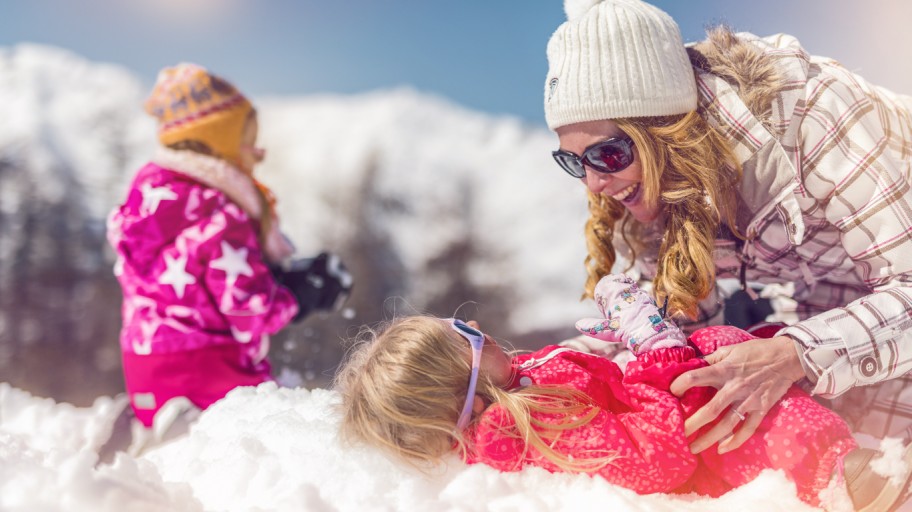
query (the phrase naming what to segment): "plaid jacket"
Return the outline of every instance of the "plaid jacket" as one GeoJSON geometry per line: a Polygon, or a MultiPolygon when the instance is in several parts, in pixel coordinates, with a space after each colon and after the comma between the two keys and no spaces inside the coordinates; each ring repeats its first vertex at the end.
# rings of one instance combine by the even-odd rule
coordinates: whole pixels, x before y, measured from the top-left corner
{"type": "MultiPolygon", "coordinates": [[[[912,364],[912,160],[912,99],[869,84],[831,59],[809,56],[792,36],[778,35],[761,39],[749,34],[738,34],[775,59],[786,84],[773,102],[771,116],[764,124],[752,114],[725,79],[695,69],[702,113],[730,142],[743,167],[739,223],[748,238],[739,254],[733,241],[718,240],[715,255],[719,278],[735,277],[743,261],[747,281],[767,286],[780,319],[791,325],[779,333],[794,337],[814,395],[836,399],[832,405],[858,430],[877,436],[909,436],[912,430],[912,364]]],[[[722,319],[718,294],[701,304],[702,320],[695,327],[722,319]]],[[[637,265],[645,276],[654,275],[654,259],[647,254],[637,265]]]]}

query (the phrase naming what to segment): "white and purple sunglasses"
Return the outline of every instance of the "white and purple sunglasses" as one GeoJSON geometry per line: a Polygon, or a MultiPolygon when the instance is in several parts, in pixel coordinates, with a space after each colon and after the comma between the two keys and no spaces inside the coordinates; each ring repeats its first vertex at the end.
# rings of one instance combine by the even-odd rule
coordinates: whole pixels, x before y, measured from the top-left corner
{"type": "Polygon", "coordinates": [[[468,389],[465,402],[457,423],[457,430],[461,431],[465,429],[470,421],[475,394],[481,359],[481,354],[485,339],[483,333],[458,319],[451,318],[447,319],[453,330],[468,341],[471,346],[472,352],[472,363],[468,389]]]}

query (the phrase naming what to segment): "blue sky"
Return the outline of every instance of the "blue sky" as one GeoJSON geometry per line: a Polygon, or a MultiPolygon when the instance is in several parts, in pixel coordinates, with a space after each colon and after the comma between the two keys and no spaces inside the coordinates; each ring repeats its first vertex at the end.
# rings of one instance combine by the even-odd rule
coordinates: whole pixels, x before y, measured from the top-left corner
{"type": "MultiPolygon", "coordinates": [[[[158,69],[181,61],[197,62],[230,79],[251,96],[360,92],[403,85],[440,95],[472,109],[516,115],[532,123],[543,124],[541,109],[543,82],[547,67],[544,50],[549,35],[565,19],[561,0],[72,0],[0,0],[0,46],[11,46],[21,42],[35,42],[64,47],[95,61],[113,62],[129,68],[151,87],[158,69]]],[[[720,22],[760,34],[786,32],[797,36],[812,53],[835,57],[873,82],[912,95],[912,45],[905,34],[912,23],[912,2],[901,0],[766,0],[762,1],[666,0],[653,2],[677,19],[685,41],[700,39],[706,25],[720,22]]]]}

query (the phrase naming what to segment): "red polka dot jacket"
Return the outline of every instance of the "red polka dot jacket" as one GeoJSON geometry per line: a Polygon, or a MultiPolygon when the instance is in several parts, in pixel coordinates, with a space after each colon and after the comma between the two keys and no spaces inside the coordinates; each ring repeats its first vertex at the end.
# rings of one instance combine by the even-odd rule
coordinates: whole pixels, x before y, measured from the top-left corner
{"type": "MultiPolygon", "coordinates": [[[[684,420],[712,397],[716,390],[709,388],[693,388],[680,399],[669,392],[670,383],[683,372],[707,365],[693,348],[709,354],[719,346],[752,338],[749,333],[730,327],[710,327],[696,332],[691,338],[692,346],[659,349],[641,354],[626,367],[626,375],[610,359],[551,345],[537,352],[516,357],[514,386],[558,384],[578,390],[588,395],[598,409],[597,415],[586,425],[564,432],[554,444],[556,450],[577,460],[614,454],[618,457],[595,473],[609,482],[642,493],[695,493],[716,496],[751,481],[763,470],[769,468],[782,470],[797,486],[799,497],[815,506],[819,504],[818,492],[827,486],[838,462],[856,445],[846,425],[838,416],[816,403],[804,392],[794,387],[773,407],[753,436],[738,449],[719,456],[714,446],[697,455],[690,453],[687,443],[703,431],[699,431],[689,439],[684,436],[684,420]]],[[[469,459],[469,463],[483,463],[503,471],[517,471],[526,466],[537,466],[553,472],[563,471],[531,446],[527,449],[522,441],[505,433],[516,422],[503,408],[496,404],[487,409],[473,427],[474,450],[469,459]]],[[[533,413],[535,419],[548,423],[559,421],[551,415],[533,413]]]]}

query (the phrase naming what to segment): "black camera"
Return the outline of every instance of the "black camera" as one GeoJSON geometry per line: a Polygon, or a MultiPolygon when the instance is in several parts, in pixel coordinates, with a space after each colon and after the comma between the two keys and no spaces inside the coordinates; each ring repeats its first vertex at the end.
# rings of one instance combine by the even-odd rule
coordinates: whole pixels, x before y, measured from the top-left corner
{"type": "Polygon", "coordinates": [[[352,288],[353,280],[351,275],[338,256],[331,253],[324,252],[312,258],[294,260],[282,267],[273,268],[276,280],[291,291],[298,301],[299,311],[293,321],[298,322],[314,311],[333,311],[341,309],[352,288]]]}

